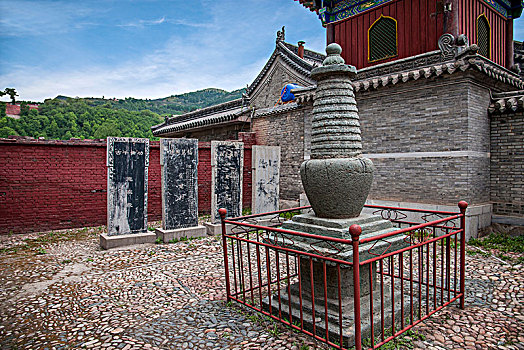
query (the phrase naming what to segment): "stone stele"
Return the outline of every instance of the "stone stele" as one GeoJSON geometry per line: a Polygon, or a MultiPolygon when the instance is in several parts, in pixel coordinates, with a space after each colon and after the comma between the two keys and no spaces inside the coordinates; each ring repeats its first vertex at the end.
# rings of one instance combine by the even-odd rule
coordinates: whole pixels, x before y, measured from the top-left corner
{"type": "Polygon", "coordinates": [[[211,223],[205,223],[209,235],[221,234],[220,216],[218,212],[218,208],[226,208],[229,218],[238,217],[242,214],[243,180],[244,146],[243,142],[217,141],[211,141],[211,165],[212,169],[211,184],[211,223]]]}
{"type": "Polygon", "coordinates": [[[254,145],[252,148],[252,213],[257,214],[275,211],[279,210],[279,187],[280,165],[280,146],[260,146],[254,145]]]}
{"type": "Polygon", "coordinates": [[[175,139],[169,138],[163,138],[160,142],[160,156],[162,187],[162,227],[155,230],[156,236],[164,242],[168,242],[181,239],[183,237],[201,237],[206,235],[206,227],[198,225],[198,178],[197,174],[198,158],[198,139],[179,138],[175,139]]]}
{"type": "Polygon", "coordinates": [[[148,185],[149,145],[149,139],[107,137],[107,165],[108,169],[107,204],[108,232],[100,236],[100,244],[103,249],[107,249],[134,244],[155,242],[155,234],[147,231],[147,207],[148,185]]]}

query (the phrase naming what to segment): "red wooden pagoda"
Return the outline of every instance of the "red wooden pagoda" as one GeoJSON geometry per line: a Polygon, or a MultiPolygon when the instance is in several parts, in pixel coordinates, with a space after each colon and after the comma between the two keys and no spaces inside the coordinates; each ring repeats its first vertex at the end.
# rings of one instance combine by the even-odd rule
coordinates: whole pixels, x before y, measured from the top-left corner
{"type": "Polygon", "coordinates": [[[479,45],[479,53],[508,69],[513,66],[513,19],[520,17],[523,7],[522,0],[337,0],[295,0],[316,13],[327,28],[327,43],[338,42],[343,48],[343,57],[346,62],[360,69],[378,64],[409,57],[438,49],[438,39],[447,32],[455,37],[465,33],[471,44],[479,45]]]}

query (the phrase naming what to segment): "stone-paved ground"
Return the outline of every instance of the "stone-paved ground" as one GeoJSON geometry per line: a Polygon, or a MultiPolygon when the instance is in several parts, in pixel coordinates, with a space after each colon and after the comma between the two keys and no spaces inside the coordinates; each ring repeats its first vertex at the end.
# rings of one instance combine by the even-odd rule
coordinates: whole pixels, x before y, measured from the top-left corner
{"type": "MultiPolygon", "coordinates": [[[[225,305],[225,292],[220,241],[215,237],[170,244],[136,246],[128,249],[101,251],[98,246],[98,234],[103,228],[63,231],[53,234],[0,236],[0,349],[69,349],[73,348],[128,349],[148,348],[153,349],[236,349],[329,348],[305,336],[264,320],[250,313],[225,305]]],[[[512,266],[493,257],[467,255],[467,307],[464,311],[452,306],[443,310],[413,329],[426,339],[413,341],[416,349],[524,349],[524,275],[521,264],[512,266]]]]}

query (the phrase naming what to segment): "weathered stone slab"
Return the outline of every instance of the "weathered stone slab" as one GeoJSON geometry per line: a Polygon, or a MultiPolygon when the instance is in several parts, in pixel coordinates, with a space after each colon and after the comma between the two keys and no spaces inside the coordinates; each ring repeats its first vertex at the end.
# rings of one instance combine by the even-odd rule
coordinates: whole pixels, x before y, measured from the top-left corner
{"type": "Polygon", "coordinates": [[[162,186],[162,226],[163,230],[172,230],[191,227],[198,226],[198,186],[197,182],[198,148],[198,140],[194,139],[162,139],[160,143],[160,155],[162,186]]]}
{"type": "MultiPolygon", "coordinates": [[[[221,235],[222,233],[222,228],[221,223],[217,223],[215,224],[207,222],[203,224],[206,226],[207,235],[212,236],[221,235]]],[[[232,233],[232,229],[236,227],[235,225],[230,224],[226,224],[226,234],[230,234],[232,233]]]]}
{"type": "Polygon", "coordinates": [[[155,233],[147,231],[145,232],[136,233],[132,234],[116,235],[100,234],[100,244],[101,248],[106,250],[111,249],[123,247],[133,245],[151,243],[155,243],[156,237],[155,233]]]}
{"type": "Polygon", "coordinates": [[[244,155],[243,142],[211,141],[211,148],[212,184],[211,207],[211,218],[213,223],[220,223],[220,217],[218,213],[219,208],[227,208],[227,217],[236,217],[241,215],[242,210],[243,163],[244,155]]]}
{"type": "Polygon", "coordinates": [[[279,146],[252,146],[252,213],[255,214],[270,212],[279,210],[279,195],[280,161],[281,158],[279,146]]]}
{"type": "Polygon", "coordinates": [[[191,227],[169,230],[159,229],[158,228],[155,230],[156,238],[159,238],[165,243],[171,242],[175,240],[177,241],[181,239],[182,237],[189,238],[203,237],[207,235],[207,230],[205,226],[195,226],[191,227]]]}
{"type": "Polygon", "coordinates": [[[107,236],[143,233],[147,231],[147,205],[148,183],[149,149],[149,139],[125,138],[107,137],[107,156],[108,178],[107,194],[108,198],[107,206],[108,230],[107,236]]]}

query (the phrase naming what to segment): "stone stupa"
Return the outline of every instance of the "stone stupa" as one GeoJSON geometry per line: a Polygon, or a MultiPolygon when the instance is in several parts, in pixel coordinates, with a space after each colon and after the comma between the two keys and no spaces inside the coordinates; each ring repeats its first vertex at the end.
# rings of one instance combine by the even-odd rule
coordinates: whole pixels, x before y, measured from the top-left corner
{"type": "MultiPolygon", "coordinates": [[[[373,163],[362,155],[361,134],[358,111],[351,79],[357,75],[355,67],[346,65],[341,55],[342,48],[334,43],[326,48],[327,56],[322,66],[312,70],[311,77],[317,81],[312,122],[311,159],[302,163],[300,171],[304,189],[314,212],[298,215],[283,224],[282,229],[351,240],[349,229],[354,223],[362,228],[361,239],[396,231],[390,222],[375,215],[361,214],[372,184],[374,168],[373,163]]],[[[285,287],[280,292],[283,316],[289,318],[288,304],[292,305],[292,319],[300,320],[299,288],[302,293],[302,311],[305,327],[312,332],[314,321],[316,333],[325,337],[326,333],[324,299],[324,265],[321,260],[300,256],[300,289],[297,282],[291,286],[289,295],[285,287]],[[314,287],[315,316],[313,322],[311,290],[312,283],[314,287]],[[311,280],[311,265],[313,269],[313,284],[311,280]]],[[[275,244],[306,252],[353,262],[352,244],[341,244],[296,236],[276,235],[272,237],[275,244]]],[[[352,346],[354,342],[354,303],[353,268],[348,265],[340,265],[341,296],[343,341],[346,346],[352,346]]],[[[369,268],[373,264],[373,275],[374,323],[380,320],[380,294],[376,289],[378,285],[376,262],[360,266],[362,337],[370,336],[370,287],[369,268]]],[[[338,286],[338,266],[329,262],[326,267],[326,281],[328,312],[328,331],[331,342],[340,340],[338,286]]],[[[379,255],[386,250],[390,252],[407,246],[404,234],[381,241],[360,245],[359,250],[360,261],[379,255]]],[[[386,328],[391,322],[391,287],[385,296],[386,328]]],[[[396,310],[400,310],[400,291],[395,290],[396,310]]],[[[272,310],[278,309],[278,299],[274,294],[271,300],[272,310]]],[[[265,299],[264,308],[269,309],[269,299],[265,299]]],[[[380,328],[378,322],[375,329],[380,328]]]]}

